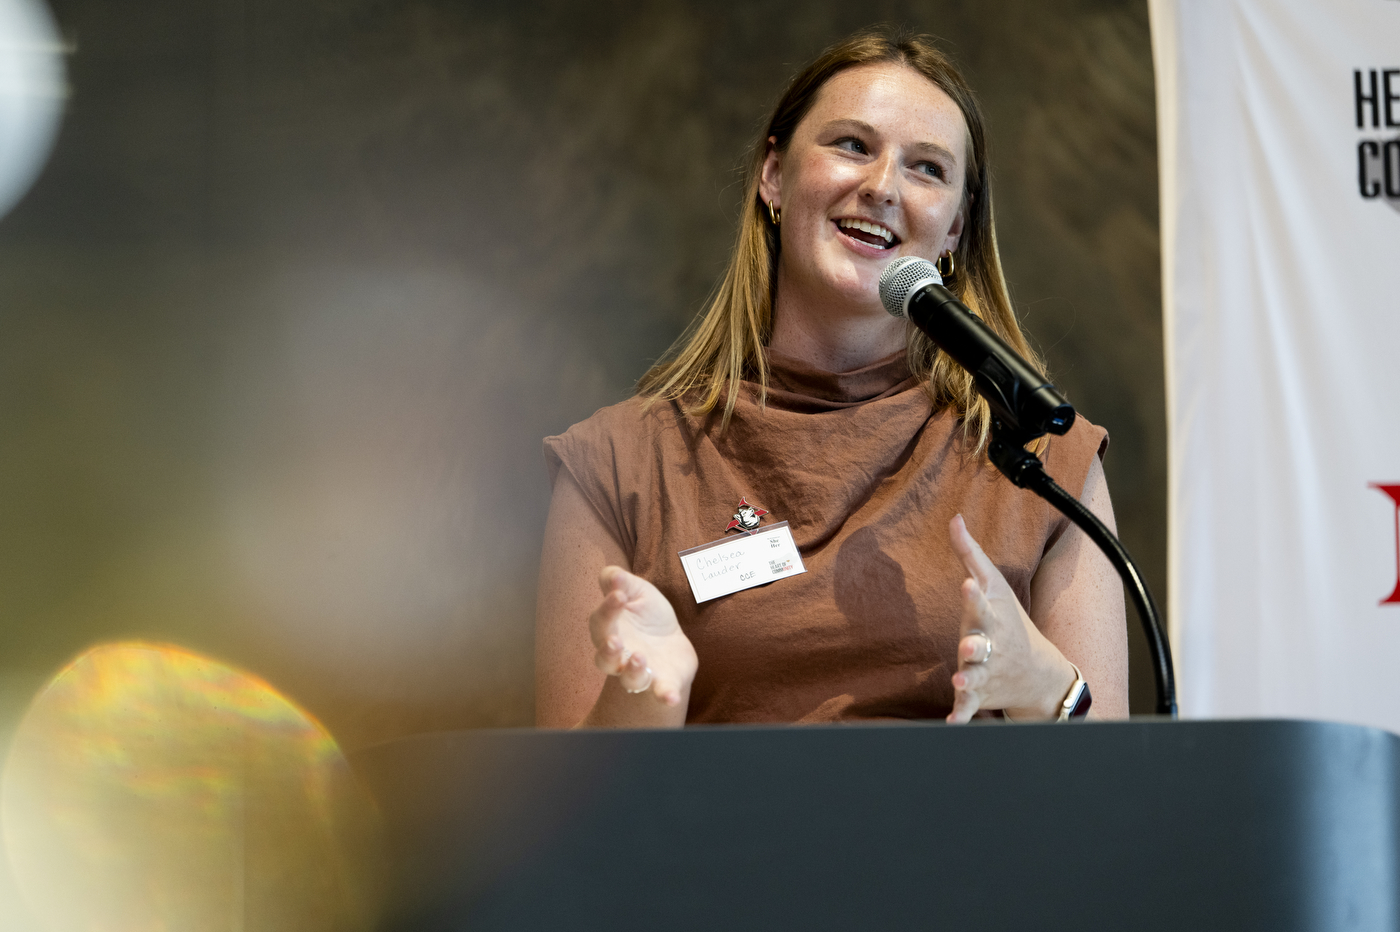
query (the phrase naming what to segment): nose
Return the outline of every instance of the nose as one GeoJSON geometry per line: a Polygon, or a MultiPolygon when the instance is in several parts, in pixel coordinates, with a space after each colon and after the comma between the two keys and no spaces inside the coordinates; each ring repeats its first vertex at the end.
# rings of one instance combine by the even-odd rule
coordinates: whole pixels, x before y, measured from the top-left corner
{"type": "Polygon", "coordinates": [[[880,158],[869,163],[867,172],[858,192],[860,197],[878,204],[891,205],[895,204],[898,198],[898,175],[896,161],[892,153],[886,153],[880,158]]]}

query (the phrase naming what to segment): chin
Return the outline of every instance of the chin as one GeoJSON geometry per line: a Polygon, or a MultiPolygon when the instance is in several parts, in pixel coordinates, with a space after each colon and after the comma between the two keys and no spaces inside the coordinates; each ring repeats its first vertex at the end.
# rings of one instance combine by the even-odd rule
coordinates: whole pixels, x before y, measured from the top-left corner
{"type": "Polygon", "coordinates": [[[858,309],[862,316],[869,314],[887,315],[879,299],[878,286],[879,277],[886,263],[877,259],[855,256],[838,244],[832,244],[832,250],[820,256],[818,261],[801,270],[807,286],[799,285],[799,289],[813,295],[824,294],[830,302],[858,309]]]}
{"type": "Polygon", "coordinates": [[[873,281],[868,286],[858,287],[842,287],[833,289],[840,303],[850,308],[852,312],[862,317],[869,317],[890,318],[880,301],[878,293],[878,284],[873,281]]]}
{"type": "Polygon", "coordinates": [[[827,278],[827,284],[831,291],[841,296],[846,302],[858,305],[869,305],[885,313],[879,299],[878,286],[879,276],[884,266],[873,266],[867,263],[854,264],[838,273],[827,278]]]}

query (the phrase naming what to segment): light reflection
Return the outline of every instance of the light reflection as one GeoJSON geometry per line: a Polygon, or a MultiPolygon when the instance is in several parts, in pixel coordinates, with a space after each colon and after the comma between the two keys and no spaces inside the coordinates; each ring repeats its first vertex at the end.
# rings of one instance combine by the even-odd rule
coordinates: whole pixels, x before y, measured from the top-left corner
{"type": "Polygon", "coordinates": [[[43,166],[55,139],[66,93],[62,49],[52,17],[42,0],[0,0],[0,217],[23,196],[43,166]]]}
{"type": "Polygon", "coordinates": [[[17,882],[30,908],[54,929],[112,932],[193,929],[359,929],[373,926],[376,889],[374,811],[331,736],[312,718],[255,676],[169,645],[129,643],[94,648],[63,669],[33,702],[13,740],[5,768],[0,806],[6,846],[17,882]]]}

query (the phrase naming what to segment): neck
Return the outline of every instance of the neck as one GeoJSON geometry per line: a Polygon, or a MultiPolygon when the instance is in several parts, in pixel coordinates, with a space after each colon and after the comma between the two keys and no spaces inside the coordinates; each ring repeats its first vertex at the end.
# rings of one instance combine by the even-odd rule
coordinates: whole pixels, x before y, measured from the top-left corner
{"type": "Polygon", "coordinates": [[[891,316],[881,308],[852,308],[848,303],[813,300],[790,287],[786,288],[780,273],[774,309],[773,329],[769,349],[823,371],[837,373],[853,371],[872,364],[905,348],[907,333],[905,322],[891,316]]]}

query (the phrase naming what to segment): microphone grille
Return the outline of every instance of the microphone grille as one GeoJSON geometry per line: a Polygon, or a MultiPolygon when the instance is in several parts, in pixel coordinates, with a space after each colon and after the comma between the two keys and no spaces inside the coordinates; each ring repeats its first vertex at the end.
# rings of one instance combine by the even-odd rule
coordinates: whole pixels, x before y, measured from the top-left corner
{"type": "Polygon", "coordinates": [[[929,283],[942,284],[942,279],[933,263],[915,256],[906,256],[895,259],[886,266],[879,279],[879,293],[883,305],[890,314],[899,318],[906,318],[907,303],[911,295],[922,286],[929,283]]]}

